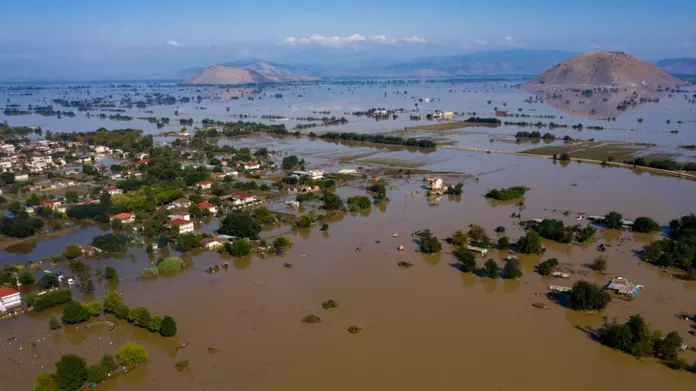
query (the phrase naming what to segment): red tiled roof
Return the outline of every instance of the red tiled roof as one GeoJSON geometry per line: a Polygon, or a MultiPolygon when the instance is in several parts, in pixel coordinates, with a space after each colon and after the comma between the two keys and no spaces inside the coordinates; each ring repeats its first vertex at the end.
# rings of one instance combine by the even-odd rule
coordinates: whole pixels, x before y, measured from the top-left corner
{"type": "Polygon", "coordinates": [[[41,200],[41,203],[44,205],[51,205],[58,204],[62,201],[56,199],[53,199],[49,200],[41,200]]]}
{"type": "Polygon", "coordinates": [[[126,220],[131,218],[133,215],[134,214],[124,212],[119,214],[109,216],[110,219],[126,220]]]}
{"type": "Polygon", "coordinates": [[[253,196],[242,192],[236,192],[235,191],[234,196],[241,198],[249,198],[253,196]]]}
{"type": "Polygon", "coordinates": [[[11,288],[4,287],[0,287],[0,298],[12,295],[19,293],[20,292],[16,290],[11,288]]]}
{"type": "Polygon", "coordinates": [[[110,191],[117,190],[119,189],[115,186],[111,185],[104,187],[104,191],[110,191]]]}
{"type": "Polygon", "coordinates": [[[176,219],[169,222],[169,225],[178,225],[176,226],[185,225],[190,223],[192,224],[193,222],[188,220],[180,219],[176,219]]]}
{"type": "Polygon", "coordinates": [[[207,208],[213,207],[213,204],[206,202],[202,202],[198,204],[199,207],[205,209],[209,209],[207,208]]]}
{"type": "Polygon", "coordinates": [[[201,181],[197,183],[199,184],[197,185],[207,185],[212,183],[209,181],[201,181]]]}

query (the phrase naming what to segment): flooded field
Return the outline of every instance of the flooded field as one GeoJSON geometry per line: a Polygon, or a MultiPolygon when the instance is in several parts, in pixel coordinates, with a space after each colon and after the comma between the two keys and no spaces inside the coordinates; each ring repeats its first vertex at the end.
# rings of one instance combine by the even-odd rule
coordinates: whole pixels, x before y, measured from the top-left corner
{"type": "MultiPolygon", "coordinates": [[[[117,328],[72,326],[48,332],[48,317],[61,315],[59,307],[0,322],[0,389],[29,390],[38,371],[50,369],[61,354],[76,353],[92,362],[129,340],[140,343],[150,351],[149,362],[98,387],[110,390],[335,390],[376,389],[569,390],[689,390],[696,384],[694,374],[673,370],[653,359],[640,360],[599,344],[582,329],[599,327],[605,318],[622,320],[639,312],[651,325],[664,331],[678,330],[689,346],[696,345],[691,323],[676,316],[694,310],[696,285],[639,260],[635,252],[663,233],[640,234],[600,228],[591,242],[573,246],[544,240],[546,254],[520,256],[524,276],[519,280],[488,279],[457,271],[451,245],[443,244],[443,252],[431,256],[420,253],[411,232],[428,228],[441,239],[472,224],[481,225],[495,241],[495,227],[503,226],[513,242],[525,232],[510,215],[521,211],[523,219],[552,218],[573,224],[578,213],[603,215],[615,209],[628,219],[648,215],[664,226],[677,217],[695,212],[696,182],[628,169],[505,154],[490,154],[452,149],[421,150],[403,147],[331,142],[304,137],[257,136],[219,141],[236,147],[265,148],[305,158],[308,166],[334,170],[365,166],[420,171],[416,174],[389,182],[388,202],[365,211],[335,215],[324,233],[316,228],[295,230],[283,225],[267,226],[261,237],[288,235],[294,244],[285,254],[266,258],[251,256],[239,258],[198,250],[182,256],[189,267],[175,276],[145,280],[138,275],[158,257],[133,246],[123,258],[86,260],[92,269],[114,266],[122,278],[116,287],[95,278],[95,298],[101,298],[108,287],[117,288],[131,307],[141,305],[176,319],[179,331],[175,338],[166,339],[112,318],[117,328]],[[623,276],[646,286],[634,301],[614,300],[602,314],[572,311],[545,298],[549,284],[571,285],[582,278],[604,285],[613,276],[623,276]],[[422,187],[424,175],[439,171],[447,183],[464,183],[463,194],[429,202],[422,187]],[[527,185],[523,211],[513,202],[493,202],[483,196],[491,189],[527,185]],[[535,273],[536,264],[553,256],[573,275],[567,280],[555,281],[535,273]],[[607,244],[608,271],[603,275],[589,268],[600,244],[607,244]],[[230,269],[207,275],[203,268],[229,261],[230,269]],[[175,362],[189,358],[192,367],[184,373],[174,369],[175,362]],[[309,313],[321,317],[322,324],[306,324],[299,321],[309,313]],[[340,304],[336,311],[325,311],[320,304],[331,298],[340,304]],[[351,324],[363,328],[359,335],[346,332],[351,324]],[[531,306],[541,300],[550,306],[545,311],[531,306]],[[397,266],[400,260],[415,265],[407,270],[397,266]]],[[[682,93],[662,97],[659,103],[641,105],[610,122],[568,114],[548,103],[526,103],[529,92],[501,84],[425,84],[372,86],[314,85],[264,90],[264,95],[283,94],[283,98],[221,100],[222,93],[241,95],[241,91],[228,92],[206,88],[159,87],[155,90],[174,95],[214,97],[197,104],[150,107],[151,115],[131,109],[132,116],[189,116],[195,119],[238,120],[229,113],[299,117],[326,110],[335,115],[377,107],[402,108],[422,113],[445,108],[484,117],[495,115],[495,107],[531,114],[557,116],[544,122],[606,126],[604,131],[557,129],[555,133],[585,139],[656,144],[660,151],[679,154],[678,146],[696,144],[696,115],[682,93]],[[413,98],[432,97],[435,102],[416,106],[413,98]]],[[[410,120],[408,111],[393,119],[379,120],[347,115],[348,125],[311,129],[316,132],[396,133],[405,137],[430,137],[451,145],[520,152],[535,148],[557,148],[562,142],[533,145],[514,142],[518,126],[484,127],[430,131],[406,128],[433,122],[410,120]]],[[[0,250],[0,264],[27,264],[62,252],[69,243],[86,244],[109,228],[93,226],[71,230],[63,236],[28,242],[0,250]]],[[[144,120],[118,122],[78,115],[62,119],[34,116],[0,116],[14,125],[30,125],[58,131],[93,130],[99,128],[137,127],[153,134],[182,128],[178,123],[160,129],[144,120]]],[[[5,89],[0,100],[24,105],[43,99],[84,99],[84,92],[50,88],[25,96],[5,89]]],[[[341,198],[365,194],[366,179],[336,189],[341,198]]],[[[93,94],[112,94],[114,98],[148,90],[100,87],[94,87],[93,94]]],[[[494,250],[477,260],[479,267],[489,257],[502,266],[507,252],[494,250]]],[[[213,233],[220,221],[210,219],[196,230],[213,233]]],[[[266,205],[273,210],[284,210],[283,198],[266,205]]],[[[695,351],[680,353],[689,364],[696,361],[695,351]]],[[[177,254],[175,250],[161,249],[160,255],[177,254]]],[[[649,153],[641,147],[626,154],[649,153]]],[[[302,121],[286,121],[289,128],[302,121]]]]}

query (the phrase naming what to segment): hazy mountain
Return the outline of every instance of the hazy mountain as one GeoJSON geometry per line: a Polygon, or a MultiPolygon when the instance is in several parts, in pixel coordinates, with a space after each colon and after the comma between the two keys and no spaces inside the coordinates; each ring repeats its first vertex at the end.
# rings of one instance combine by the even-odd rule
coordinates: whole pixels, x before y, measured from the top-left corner
{"type": "Polygon", "coordinates": [[[190,76],[185,80],[185,84],[239,84],[270,83],[279,83],[318,80],[318,78],[294,73],[294,67],[273,64],[263,61],[246,61],[224,64],[217,64],[209,67],[195,74],[190,76]]]}
{"type": "Polygon", "coordinates": [[[673,74],[696,75],[696,58],[673,58],[671,59],[665,59],[657,61],[656,65],[673,74]]]}
{"type": "Polygon", "coordinates": [[[654,89],[660,87],[672,87],[686,83],[684,81],[673,76],[664,70],[651,63],[637,59],[623,52],[595,52],[578,55],[551,68],[530,80],[527,86],[532,87],[567,89],[577,88],[617,87],[623,89],[654,89]]]}
{"type": "Polygon", "coordinates": [[[412,77],[481,75],[530,75],[537,74],[552,66],[568,59],[577,54],[572,52],[551,50],[534,50],[515,49],[511,50],[477,52],[468,54],[426,58],[418,60],[404,62],[381,68],[367,68],[362,71],[365,75],[371,73],[375,76],[389,76],[412,77]]]}

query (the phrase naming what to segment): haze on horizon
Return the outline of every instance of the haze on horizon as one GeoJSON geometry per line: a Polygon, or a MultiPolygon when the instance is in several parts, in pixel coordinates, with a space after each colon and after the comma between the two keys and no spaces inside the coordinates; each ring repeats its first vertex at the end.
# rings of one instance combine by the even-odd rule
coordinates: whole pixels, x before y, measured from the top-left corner
{"type": "Polygon", "coordinates": [[[28,2],[0,1],[3,22],[0,27],[0,81],[75,80],[176,77],[181,70],[253,57],[290,64],[385,64],[412,59],[494,50],[521,49],[546,49],[580,52],[607,50],[624,51],[650,62],[664,58],[696,57],[696,31],[691,20],[696,13],[696,0],[633,0],[552,2],[540,0],[490,0],[485,2],[445,0],[432,3],[417,1],[279,1],[155,0],[146,2],[130,0],[113,1],[37,0],[28,2]]]}

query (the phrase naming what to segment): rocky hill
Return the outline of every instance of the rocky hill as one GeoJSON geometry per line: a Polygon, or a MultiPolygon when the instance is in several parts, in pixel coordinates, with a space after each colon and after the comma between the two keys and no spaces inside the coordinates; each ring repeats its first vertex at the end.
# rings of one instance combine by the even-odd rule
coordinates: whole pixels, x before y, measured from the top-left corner
{"type": "Polygon", "coordinates": [[[185,80],[184,84],[219,84],[224,85],[247,84],[296,82],[318,80],[318,78],[296,73],[289,67],[280,66],[260,60],[256,60],[225,64],[219,64],[213,65],[190,76],[185,80]]]}
{"type": "Polygon", "coordinates": [[[643,61],[622,52],[595,52],[578,55],[545,71],[528,82],[527,87],[564,89],[587,88],[651,89],[669,88],[685,84],[683,80],[676,78],[664,70],[648,62],[643,61]]]}

